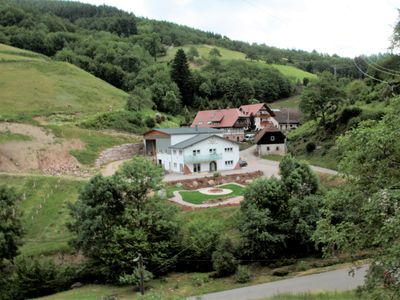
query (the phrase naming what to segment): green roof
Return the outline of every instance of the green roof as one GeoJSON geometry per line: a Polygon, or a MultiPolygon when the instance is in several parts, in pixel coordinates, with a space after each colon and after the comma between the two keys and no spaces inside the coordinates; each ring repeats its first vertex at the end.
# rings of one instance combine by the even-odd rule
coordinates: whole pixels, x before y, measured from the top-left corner
{"type": "Polygon", "coordinates": [[[154,128],[153,130],[159,131],[169,135],[189,134],[214,134],[221,133],[224,131],[211,128],[204,128],[186,127],[182,127],[178,128],[154,128]]]}
{"type": "Polygon", "coordinates": [[[236,142],[229,140],[217,135],[213,134],[199,134],[193,137],[171,146],[168,148],[177,149],[185,149],[189,147],[207,139],[211,137],[213,137],[225,140],[230,142],[234,144],[236,144],[236,142]]]}

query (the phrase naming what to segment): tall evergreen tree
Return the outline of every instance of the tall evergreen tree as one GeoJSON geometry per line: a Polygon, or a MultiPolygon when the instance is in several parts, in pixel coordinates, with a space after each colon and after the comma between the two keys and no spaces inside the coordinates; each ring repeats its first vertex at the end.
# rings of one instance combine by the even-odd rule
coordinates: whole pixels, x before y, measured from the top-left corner
{"type": "Polygon", "coordinates": [[[193,97],[192,76],[188,64],[186,55],[183,49],[179,49],[176,54],[172,64],[171,71],[171,76],[172,80],[176,83],[181,93],[183,105],[192,106],[193,97]]]}

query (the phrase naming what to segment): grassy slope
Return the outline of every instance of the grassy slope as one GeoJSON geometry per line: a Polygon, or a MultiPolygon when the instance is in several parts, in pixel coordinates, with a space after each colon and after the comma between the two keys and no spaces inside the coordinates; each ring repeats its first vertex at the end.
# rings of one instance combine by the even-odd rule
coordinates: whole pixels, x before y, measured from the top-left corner
{"type": "MultiPolygon", "coordinates": [[[[234,51],[224,48],[220,47],[216,47],[208,45],[185,45],[181,47],[173,47],[168,49],[166,56],[159,59],[162,61],[169,61],[173,59],[178,49],[181,48],[186,52],[188,51],[190,47],[194,46],[197,50],[201,59],[208,62],[209,56],[209,51],[213,48],[217,48],[221,55],[221,59],[226,60],[245,60],[246,55],[242,52],[234,51]]],[[[290,77],[296,80],[301,80],[305,77],[311,78],[315,78],[316,75],[299,69],[292,66],[287,65],[267,64],[262,61],[253,61],[249,63],[256,64],[263,67],[272,67],[279,70],[284,76],[290,77]]]]}
{"type": "Polygon", "coordinates": [[[283,108],[290,108],[299,109],[300,99],[300,95],[294,95],[294,96],[276,101],[272,103],[268,103],[268,105],[272,108],[278,109],[283,108]]]}
{"type": "Polygon", "coordinates": [[[80,180],[46,176],[24,176],[0,175],[0,183],[14,187],[22,196],[22,200],[20,204],[20,208],[23,214],[23,226],[25,231],[24,242],[20,252],[24,255],[34,255],[50,253],[68,249],[68,241],[71,235],[68,231],[65,225],[69,218],[67,204],[76,201],[79,189],[83,186],[84,182],[80,180]]]}
{"type": "Polygon", "coordinates": [[[108,110],[111,105],[114,109],[122,107],[126,100],[127,94],[90,74],[68,63],[53,61],[41,55],[0,44],[0,118],[15,118],[17,114],[34,115],[48,115],[56,112],[67,113],[81,113],[85,114],[108,110]]]}

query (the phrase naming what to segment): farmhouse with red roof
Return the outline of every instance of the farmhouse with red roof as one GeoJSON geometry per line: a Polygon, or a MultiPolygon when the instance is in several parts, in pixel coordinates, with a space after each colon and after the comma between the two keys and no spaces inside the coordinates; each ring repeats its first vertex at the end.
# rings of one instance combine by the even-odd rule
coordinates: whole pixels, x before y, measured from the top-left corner
{"type": "Polygon", "coordinates": [[[274,112],[267,105],[263,103],[259,103],[255,104],[251,104],[245,105],[240,106],[239,110],[245,115],[249,117],[252,116],[254,117],[254,121],[255,129],[259,130],[271,124],[272,124],[272,122],[271,118],[275,116],[274,112]]]}
{"type": "Polygon", "coordinates": [[[242,141],[244,138],[244,130],[249,128],[250,124],[249,117],[236,108],[230,109],[208,110],[198,112],[191,126],[191,127],[208,128],[214,128],[223,130],[225,138],[235,141],[242,141]]]}

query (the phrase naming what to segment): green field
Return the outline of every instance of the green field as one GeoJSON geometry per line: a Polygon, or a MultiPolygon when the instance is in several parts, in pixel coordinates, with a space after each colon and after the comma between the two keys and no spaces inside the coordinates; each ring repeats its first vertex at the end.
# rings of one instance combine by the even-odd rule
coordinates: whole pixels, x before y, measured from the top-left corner
{"type": "MultiPolygon", "coordinates": [[[[201,44],[199,45],[185,45],[181,47],[172,47],[167,50],[166,56],[160,58],[161,61],[169,61],[173,59],[178,49],[183,49],[187,53],[190,47],[195,47],[199,53],[199,57],[200,61],[207,62],[209,59],[209,53],[211,49],[216,48],[218,49],[221,55],[221,60],[246,60],[246,56],[244,53],[210,45],[201,44]]],[[[285,76],[293,79],[302,81],[304,77],[311,78],[316,78],[316,75],[299,69],[288,65],[268,64],[265,62],[260,60],[258,61],[247,61],[250,63],[255,64],[262,67],[270,67],[274,68],[278,70],[285,76]]],[[[193,67],[197,67],[196,63],[193,67]]]]}
{"type": "Polygon", "coordinates": [[[206,195],[198,191],[182,191],[178,192],[181,194],[183,200],[190,203],[195,204],[201,204],[205,202],[220,199],[224,199],[238,196],[242,196],[244,188],[235,184],[224,184],[224,185],[217,186],[219,187],[229,189],[232,191],[229,194],[217,196],[218,195],[206,195]]]}
{"type": "Polygon", "coordinates": [[[268,103],[268,106],[275,109],[286,108],[288,108],[299,109],[300,99],[300,95],[295,95],[288,98],[283,99],[270,103],[268,103]]]}
{"type": "Polygon", "coordinates": [[[68,241],[71,236],[65,225],[69,218],[67,204],[76,201],[79,189],[83,186],[84,181],[80,180],[46,176],[36,176],[0,175],[0,182],[7,185],[15,188],[21,196],[20,208],[22,212],[22,218],[25,234],[24,239],[24,243],[20,250],[23,255],[30,255],[47,254],[65,250],[68,250],[68,241]]]}
{"type": "Polygon", "coordinates": [[[106,111],[123,107],[126,100],[127,94],[90,74],[68,63],[53,61],[41,55],[0,44],[0,119],[22,119],[21,114],[28,117],[36,115],[47,115],[55,113],[74,114],[85,114],[106,111]]]}

